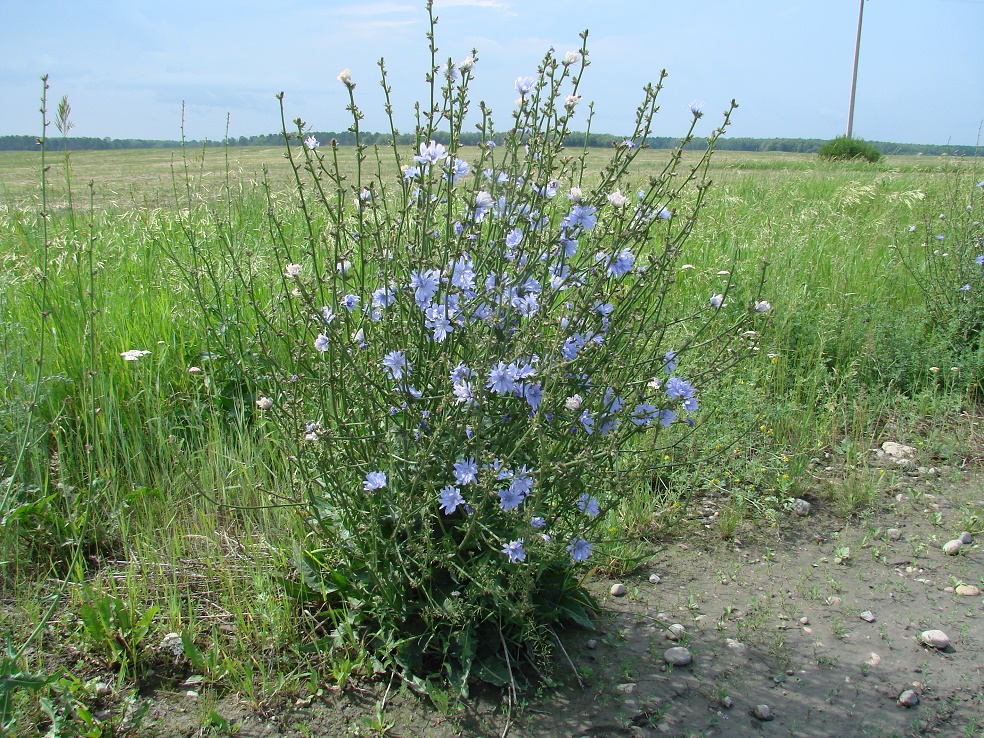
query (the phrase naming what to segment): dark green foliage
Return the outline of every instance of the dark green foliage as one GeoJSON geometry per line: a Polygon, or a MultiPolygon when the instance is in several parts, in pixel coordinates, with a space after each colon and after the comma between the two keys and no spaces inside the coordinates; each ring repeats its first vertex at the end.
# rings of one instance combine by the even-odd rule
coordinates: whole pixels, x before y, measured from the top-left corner
{"type": "Polygon", "coordinates": [[[881,159],[882,153],[870,143],[845,136],[841,136],[829,141],[821,146],[818,152],[818,157],[830,160],[851,160],[864,159],[871,163],[876,163],[881,159]]]}

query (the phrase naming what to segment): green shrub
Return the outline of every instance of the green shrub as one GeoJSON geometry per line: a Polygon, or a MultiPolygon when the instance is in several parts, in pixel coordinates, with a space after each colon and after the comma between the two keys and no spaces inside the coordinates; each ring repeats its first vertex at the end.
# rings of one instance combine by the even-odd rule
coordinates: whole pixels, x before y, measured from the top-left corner
{"type": "Polygon", "coordinates": [[[842,136],[829,141],[822,145],[818,152],[819,157],[830,160],[849,160],[864,159],[871,163],[877,163],[882,156],[881,152],[872,145],[861,140],[842,136]]]}
{"type": "Polygon", "coordinates": [[[349,69],[337,77],[347,90],[360,159],[354,177],[342,176],[335,142],[322,147],[299,118],[287,154],[297,176],[298,205],[307,226],[299,237],[284,227],[282,213],[272,209],[268,250],[276,254],[277,270],[238,258],[234,243],[191,245],[194,253],[224,252],[213,272],[229,278],[209,281],[200,269],[188,269],[211,337],[208,353],[241,368],[254,391],[243,409],[282,451],[312,534],[295,551],[302,582],[287,586],[295,596],[326,607],[339,645],[358,639],[381,667],[399,669],[409,678],[442,674],[462,691],[471,678],[509,685],[514,665],[541,659],[550,648],[552,623],[567,621],[589,626],[593,601],[582,584],[604,545],[598,525],[625,492],[624,476],[635,444],[676,424],[694,426],[699,393],[749,352],[772,305],[751,293],[741,296],[725,270],[708,294],[679,309],[669,299],[681,253],[706,194],[709,155],[724,126],[712,132],[706,154],[690,167],[679,156],[703,113],[694,105],[689,133],[662,173],[636,186],[627,175],[651,128],[659,86],[646,86],[632,134],[619,143],[596,181],[583,178],[585,151],[570,153],[564,147],[588,54],[585,46],[559,57],[549,51],[535,75],[515,80],[518,97],[509,130],[494,131],[487,107],[480,108],[481,146],[460,148],[476,60],[439,65],[432,47],[431,105],[420,108],[416,151],[379,148],[370,166],[349,69]],[[234,316],[216,294],[237,291],[234,316]]]}

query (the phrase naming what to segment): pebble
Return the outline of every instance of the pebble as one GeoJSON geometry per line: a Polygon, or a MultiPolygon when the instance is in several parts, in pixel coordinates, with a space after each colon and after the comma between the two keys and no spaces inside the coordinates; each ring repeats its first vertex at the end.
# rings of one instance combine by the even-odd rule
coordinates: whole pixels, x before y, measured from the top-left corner
{"type": "Polygon", "coordinates": [[[886,454],[890,456],[897,457],[914,456],[917,450],[913,447],[901,444],[897,442],[887,441],[881,445],[881,450],[886,454]]]}
{"type": "Polygon", "coordinates": [[[637,685],[633,681],[628,683],[620,684],[616,685],[616,690],[623,693],[628,694],[632,694],[635,690],[637,685]]]}
{"type": "Polygon", "coordinates": [[[919,698],[915,691],[910,689],[902,692],[898,698],[897,703],[898,705],[906,707],[913,707],[919,704],[919,698]]]}
{"type": "Polygon", "coordinates": [[[587,649],[592,650],[596,649],[598,645],[598,641],[595,639],[590,639],[585,644],[587,649]]]}
{"type": "Polygon", "coordinates": [[[977,596],[981,594],[980,588],[974,585],[960,584],[954,589],[957,595],[969,597],[973,596],[977,596]]]}
{"type": "Polygon", "coordinates": [[[860,614],[860,618],[865,621],[869,623],[873,623],[876,619],[874,615],[871,611],[865,611],[860,614]]]}
{"type": "Polygon", "coordinates": [[[734,705],[733,701],[730,696],[726,696],[721,699],[721,704],[724,708],[729,709],[734,705]]]}
{"type": "Polygon", "coordinates": [[[924,631],[920,634],[919,639],[924,645],[940,650],[944,650],[950,646],[950,639],[943,631],[934,629],[924,631]]]}
{"type": "Polygon", "coordinates": [[[812,505],[806,500],[799,498],[792,499],[791,505],[793,512],[798,516],[804,517],[810,515],[812,505]]]}
{"type": "Polygon", "coordinates": [[[727,638],[725,642],[727,647],[739,655],[745,655],[747,652],[747,646],[739,641],[735,639],[731,638],[727,638]]]}
{"type": "Polygon", "coordinates": [[[809,618],[804,616],[805,617],[801,617],[799,621],[801,625],[809,625],[809,618]]]}
{"type": "Polygon", "coordinates": [[[869,658],[864,662],[870,666],[877,666],[881,661],[881,657],[875,652],[871,652],[869,658]]]}
{"type": "Polygon", "coordinates": [[[891,528],[887,530],[887,536],[889,540],[894,541],[899,541],[902,536],[902,531],[897,528],[891,528]]]}
{"type": "Polygon", "coordinates": [[[943,552],[948,555],[958,555],[963,545],[960,539],[956,539],[947,542],[943,547],[943,552]]]}
{"type": "Polygon", "coordinates": [[[612,596],[619,597],[624,596],[627,592],[627,588],[625,584],[621,583],[613,584],[610,590],[612,596]]]}
{"type": "Polygon", "coordinates": [[[660,583],[661,579],[659,575],[655,573],[651,573],[649,577],[649,582],[655,585],[660,583]]]}
{"type": "Polygon", "coordinates": [[[774,719],[774,715],[771,709],[768,705],[762,704],[754,706],[752,713],[755,718],[762,721],[770,721],[774,719]]]}
{"type": "Polygon", "coordinates": [[[112,690],[109,684],[102,682],[96,682],[93,686],[93,692],[95,696],[100,697],[105,696],[111,694],[112,690]]]}
{"type": "Polygon", "coordinates": [[[672,641],[677,641],[686,634],[686,628],[681,624],[671,624],[665,634],[666,638],[672,641]]]}
{"type": "Polygon", "coordinates": [[[684,666],[690,664],[692,660],[692,655],[689,649],[677,646],[666,650],[664,654],[664,661],[674,666],[684,666]]]}
{"type": "Polygon", "coordinates": [[[965,531],[960,534],[959,539],[963,545],[969,545],[973,543],[973,535],[969,532],[965,531]]]}

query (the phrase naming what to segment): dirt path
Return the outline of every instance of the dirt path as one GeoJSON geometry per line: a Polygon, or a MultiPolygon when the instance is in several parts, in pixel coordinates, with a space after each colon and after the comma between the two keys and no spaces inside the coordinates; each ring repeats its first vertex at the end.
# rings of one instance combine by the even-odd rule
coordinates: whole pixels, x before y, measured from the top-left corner
{"type": "MultiPolygon", "coordinates": [[[[269,719],[249,715],[232,700],[221,700],[216,709],[239,726],[239,736],[331,736],[340,735],[445,736],[602,736],[984,736],[984,560],[984,476],[946,468],[938,473],[892,473],[893,483],[883,485],[874,509],[848,520],[833,515],[830,501],[813,497],[809,516],[786,515],[778,528],[744,526],[727,542],[698,522],[681,540],[671,542],[643,569],[622,580],[628,592],[619,598],[610,595],[611,581],[596,581],[592,587],[604,606],[597,633],[567,633],[563,640],[584,684],[581,689],[571,668],[560,662],[554,675],[561,685],[526,696],[509,714],[496,694],[439,711],[398,690],[390,694],[379,726],[393,726],[383,733],[373,724],[382,691],[334,693],[269,719]],[[952,645],[941,651],[919,643],[920,633],[933,629],[945,631],[952,645]],[[943,545],[969,528],[980,536],[954,556],[943,553],[943,545]],[[663,659],[667,648],[687,647],[693,660],[686,666],[668,666],[663,659]],[[897,701],[909,689],[919,703],[908,708],[897,701]],[[670,625],[684,626],[675,643],[666,636],[670,625]]],[[[158,702],[146,727],[163,735],[203,735],[196,710],[177,696],[158,702]]]]}

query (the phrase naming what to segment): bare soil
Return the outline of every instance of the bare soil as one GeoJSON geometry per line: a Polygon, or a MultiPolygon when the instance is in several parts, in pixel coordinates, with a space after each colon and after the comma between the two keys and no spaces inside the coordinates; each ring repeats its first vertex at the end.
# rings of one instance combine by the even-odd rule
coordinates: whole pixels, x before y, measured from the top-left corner
{"type": "Polygon", "coordinates": [[[281,705],[258,714],[230,695],[205,706],[184,691],[158,692],[140,732],[160,736],[220,735],[216,727],[203,727],[203,715],[213,709],[242,737],[385,735],[392,736],[510,736],[524,738],[551,736],[980,736],[984,735],[984,595],[958,595],[959,584],[984,588],[984,474],[947,467],[934,473],[865,472],[882,478],[875,505],[847,518],[835,514],[829,493],[840,482],[832,470],[812,498],[809,516],[784,515],[777,526],[746,522],[726,541],[704,510],[677,540],[670,541],[645,567],[620,580],[628,589],[620,598],[609,594],[613,581],[597,580],[591,585],[602,606],[596,631],[566,631],[562,637],[570,663],[559,653],[553,677],[557,685],[509,698],[508,694],[487,691],[468,700],[437,706],[394,684],[357,685],[305,699],[286,698],[281,705]],[[689,666],[673,667],[663,662],[664,651],[682,644],[694,656],[689,666]],[[952,645],[943,651],[920,644],[921,631],[944,630],[952,645]],[[942,546],[968,528],[978,537],[954,556],[943,553],[942,546]],[[914,691],[919,704],[908,708],[897,703],[904,690],[914,691]],[[752,713],[757,705],[767,705],[774,718],[764,721],[752,713]],[[685,626],[678,643],[667,638],[668,625],[685,626]]]}

